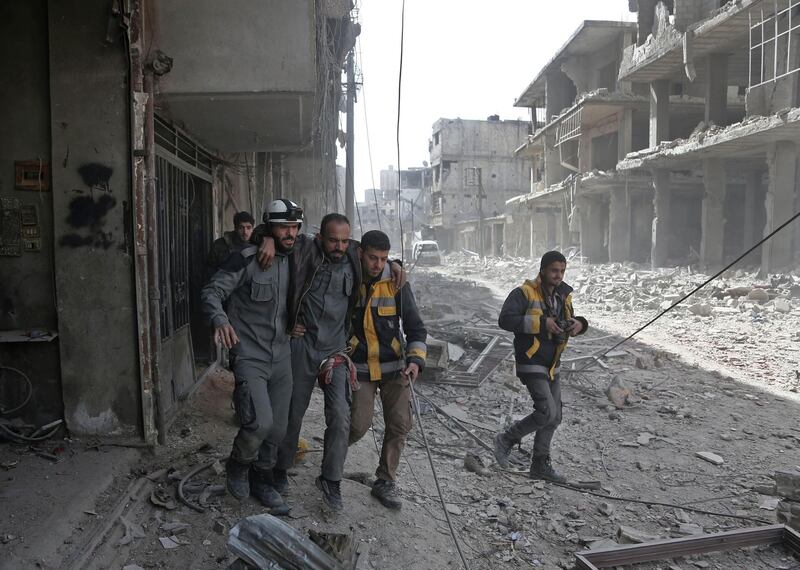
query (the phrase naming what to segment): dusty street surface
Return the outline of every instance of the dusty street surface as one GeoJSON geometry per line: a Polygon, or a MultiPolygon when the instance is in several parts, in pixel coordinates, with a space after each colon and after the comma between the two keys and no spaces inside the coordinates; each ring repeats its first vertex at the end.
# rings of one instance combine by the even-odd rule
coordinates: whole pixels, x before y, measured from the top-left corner
{"type": "MultiPolygon", "coordinates": [[[[493,336],[500,335],[495,352],[508,356],[508,337],[494,330],[502,294],[523,278],[507,269],[482,269],[466,276],[464,264],[430,269],[414,268],[411,280],[431,337],[465,351],[447,370],[429,368],[417,386],[423,421],[449,513],[471,568],[572,568],[575,553],[588,547],[658,537],[667,538],[775,523],[776,498],[768,495],[775,470],[800,470],[800,412],[793,392],[778,393],[777,380],[765,390],[682,360],[676,353],[634,342],[583,374],[564,376],[564,421],[553,440],[554,462],[573,482],[599,481],[598,496],[527,479],[528,440],[513,454],[514,470],[498,471],[487,447],[497,429],[532,410],[529,396],[515,377],[511,360],[499,359],[495,370],[475,388],[446,382],[464,383],[465,373],[493,336]],[[615,407],[604,392],[613,379],[631,392],[627,402],[615,407]],[[717,465],[698,456],[701,452],[716,454],[723,462],[717,465]],[[475,278],[493,287],[476,286],[475,278]]],[[[117,480],[97,507],[98,526],[111,524],[83,568],[225,568],[231,561],[225,545],[228,530],[244,517],[264,510],[251,500],[240,503],[214,493],[225,479],[208,468],[189,481],[186,494],[193,504],[205,503],[203,514],[181,504],[176,497],[177,481],[196,467],[226,458],[236,428],[230,402],[233,378],[225,371],[211,376],[173,425],[168,445],[117,480]],[[116,503],[125,507],[113,518],[116,503]]],[[[338,517],[325,511],[312,479],[318,474],[323,426],[321,396],[315,393],[302,434],[311,448],[293,472],[288,500],[294,509],[286,521],[297,529],[348,533],[352,530],[366,551],[363,568],[457,568],[461,565],[445,522],[416,420],[400,469],[400,486],[405,502],[401,512],[390,512],[369,496],[368,482],[377,464],[376,444],[370,434],[350,449],[342,487],[346,509],[338,517]]],[[[798,568],[798,562],[780,548],[770,547],[677,559],[636,568],[798,568]]],[[[602,292],[575,294],[575,308],[592,321],[632,327],[593,300],[602,292]]],[[[581,358],[617,341],[595,327],[569,346],[565,359],[581,358]]],[[[701,329],[707,345],[682,337],[700,359],[720,359],[701,350],[715,349],[706,322],[684,314],[684,331],[701,329]]],[[[89,524],[69,537],[64,560],[77,560],[95,533],[89,524]]],[[[745,342],[727,347],[728,365],[746,375],[758,368],[737,351],[745,342]],[[737,369],[735,355],[748,364],[737,369]]],[[[378,412],[374,421],[374,435],[380,445],[383,426],[378,412]]],[[[713,326],[724,330],[725,323],[714,315],[713,326]]],[[[586,271],[577,281],[596,282],[586,271]]],[[[637,320],[650,314],[638,309],[637,320]]],[[[63,567],[46,561],[41,567],[63,567]]],[[[568,269],[567,282],[577,282],[568,269]]]]}

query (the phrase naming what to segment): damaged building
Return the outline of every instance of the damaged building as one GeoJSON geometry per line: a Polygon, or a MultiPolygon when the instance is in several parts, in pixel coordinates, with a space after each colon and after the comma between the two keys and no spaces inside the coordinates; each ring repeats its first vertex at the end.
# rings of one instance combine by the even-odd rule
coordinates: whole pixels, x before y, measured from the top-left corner
{"type": "Polygon", "coordinates": [[[213,240],[230,227],[234,212],[248,209],[259,219],[265,202],[282,195],[300,203],[315,221],[336,202],[335,164],[343,63],[359,31],[350,14],[352,3],[322,0],[273,0],[263,3],[166,0],[55,2],[43,0],[2,3],[3,76],[13,78],[0,93],[6,130],[0,145],[1,272],[0,359],[5,372],[13,368],[18,382],[3,382],[1,402],[29,401],[17,416],[28,424],[42,425],[62,418],[70,434],[152,445],[163,436],[177,409],[214,357],[198,305],[199,292],[206,277],[206,256],[213,240]]]}
{"type": "MultiPolygon", "coordinates": [[[[590,263],[631,261],[659,266],[693,263],[714,269],[730,262],[796,211],[794,134],[790,119],[797,104],[797,45],[789,40],[796,32],[797,3],[748,1],[726,2],[662,1],[630,1],[638,23],[585,21],[518,98],[515,105],[530,108],[533,133],[515,154],[533,161],[530,191],[508,202],[513,222],[506,225],[506,241],[514,255],[531,256],[553,246],[578,249],[590,263]]],[[[749,260],[769,272],[791,264],[798,240],[796,229],[776,237],[749,260]]]]}
{"type": "Polygon", "coordinates": [[[529,132],[529,124],[524,121],[509,120],[501,121],[497,115],[492,115],[485,121],[441,118],[434,123],[429,148],[432,173],[431,204],[431,224],[435,237],[443,249],[464,249],[489,255],[502,255],[504,250],[505,201],[527,190],[530,166],[528,159],[515,159],[513,152],[526,138],[529,132]]]}
{"type": "MultiPolygon", "coordinates": [[[[650,85],[650,148],[629,154],[618,166],[619,171],[650,174],[653,180],[655,211],[652,236],[652,262],[657,267],[688,258],[712,269],[730,261],[791,217],[797,209],[797,142],[799,50],[796,41],[800,1],[681,2],[676,0],[672,12],[667,4],[640,1],[631,5],[632,10],[647,11],[638,20],[653,23],[648,37],[627,50],[619,78],[650,85]],[[665,95],[679,91],[704,101],[704,118],[691,131],[674,129],[668,118],[673,112],[672,100],[665,95]],[[700,181],[689,195],[681,194],[675,181],[688,177],[700,181]],[[693,230],[690,235],[675,231],[676,223],[690,224],[693,230]],[[743,98],[744,109],[730,103],[743,98]],[[691,220],[682,219],[689,212],[691,220]]],[[[800,232],[796,225],[777,234],[748,260],[761,266],[762,272],[773,272],[796,263],[800,232]]]]}

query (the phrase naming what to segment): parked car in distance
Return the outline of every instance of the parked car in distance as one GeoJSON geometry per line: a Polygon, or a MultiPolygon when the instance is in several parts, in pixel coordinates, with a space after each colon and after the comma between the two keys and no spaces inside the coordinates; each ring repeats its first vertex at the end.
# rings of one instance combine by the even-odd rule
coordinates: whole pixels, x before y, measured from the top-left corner
{"type": "Polygon", "coordinates": [[[436,241],[429,240],[417,241],[413,246],[412,256],[415,263],[422,265],[424,264],[437,265],[441,265],[441,256],[438,244],[436,241]]]}

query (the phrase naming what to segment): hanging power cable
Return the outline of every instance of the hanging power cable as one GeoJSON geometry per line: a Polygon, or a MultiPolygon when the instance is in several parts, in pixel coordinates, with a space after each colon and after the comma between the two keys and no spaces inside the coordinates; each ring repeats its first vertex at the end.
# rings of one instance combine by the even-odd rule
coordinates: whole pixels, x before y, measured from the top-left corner
{"type": "MultiPolygon", "coordinates": [[[[396,140],[398,185],[397,194],[397,212],[399,224],[401,253],[400,251],[401,262],[404,262],[404,252],[405,254],[401,205],[402,187],[400,139],[401,104],[404,45],[405,7],[405,0],[403,0],[401,11],[400,48],[398,77],[397,102],[396,140]]],[[[417,424],[423,437],[423,441],[438,495],[450,533],[464,568],[469,570],[469,566],[458,539],[447,508],[423,424],[413,380],[410,385],[413,407],[416,412],[417,424]]],[[[406,362],[405,345],[401,342],[403,362],[406,362]]],[[[403,311],[401,295],[399,309],[401,317],[401,328],[403,311]]]]}
{"type": "Polygon", "coordinates": [[[796,212],[792,217],[787,220],[726,266],[710,277],[701,284],[655,316],[628,336],[610,347],[594,355],[592,359],[585,365],[579,369],[573,370],[569,369],[562,371],[571,374],[579,374],[594,365],[604,356],[628,341],[654,323],[667,313],[709,284],[718,278],[725,272],[734,266],[778,233],[789,225],[800,216],[800,212],[796,212]]]}
{"type": "MultiPolygon", "coordinates": [[[[382,231],[381,214],[378,202],[376,189],[371,149],[368,121],[368,116],[366,102],[366,96],[365,83],[363,79],[363,68],[361,69],[362,81],[362,97],[361,101],[364,112],[364,117],[366,137],[367,147],[369,160],[372,189],[375,205],[379,229],[382,231]]],[[[357,39],[357,45],[359,61],[364,62],[361,53],[360,35],[357,39]]]]}

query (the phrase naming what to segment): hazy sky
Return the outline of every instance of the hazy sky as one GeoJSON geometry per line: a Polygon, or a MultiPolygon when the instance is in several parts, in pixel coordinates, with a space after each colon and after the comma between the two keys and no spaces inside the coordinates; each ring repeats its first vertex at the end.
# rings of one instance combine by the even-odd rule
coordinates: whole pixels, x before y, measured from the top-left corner
{"type": "MultiPolygon", "coordinates": [[[[406,0],[405,38],[400,131],[402,167],[421,166],[423,160],[428,160],[428,141],[433,123],[439,118],[485,119],[491,114],[499,114],[501,119],[528,119],[527,109],[513,107],[514,100],[584,20],[632,20],[636,15],[628,13],[628,0],[483,0],[406,0]]],[[[397,163],[396,152],[397,87],[400,46],[400,19],[402,0],[360,0],[360,21],[362,25],[360,62],[364,84],[355,108],[355,191],[357,200],[361,200],[365,189],[372,187],[365,120],[368,125],[375,185],[379,187],[379,171],[397,163]]],[[[343,151],[338,162],[345,164],[343,151]]]]}

